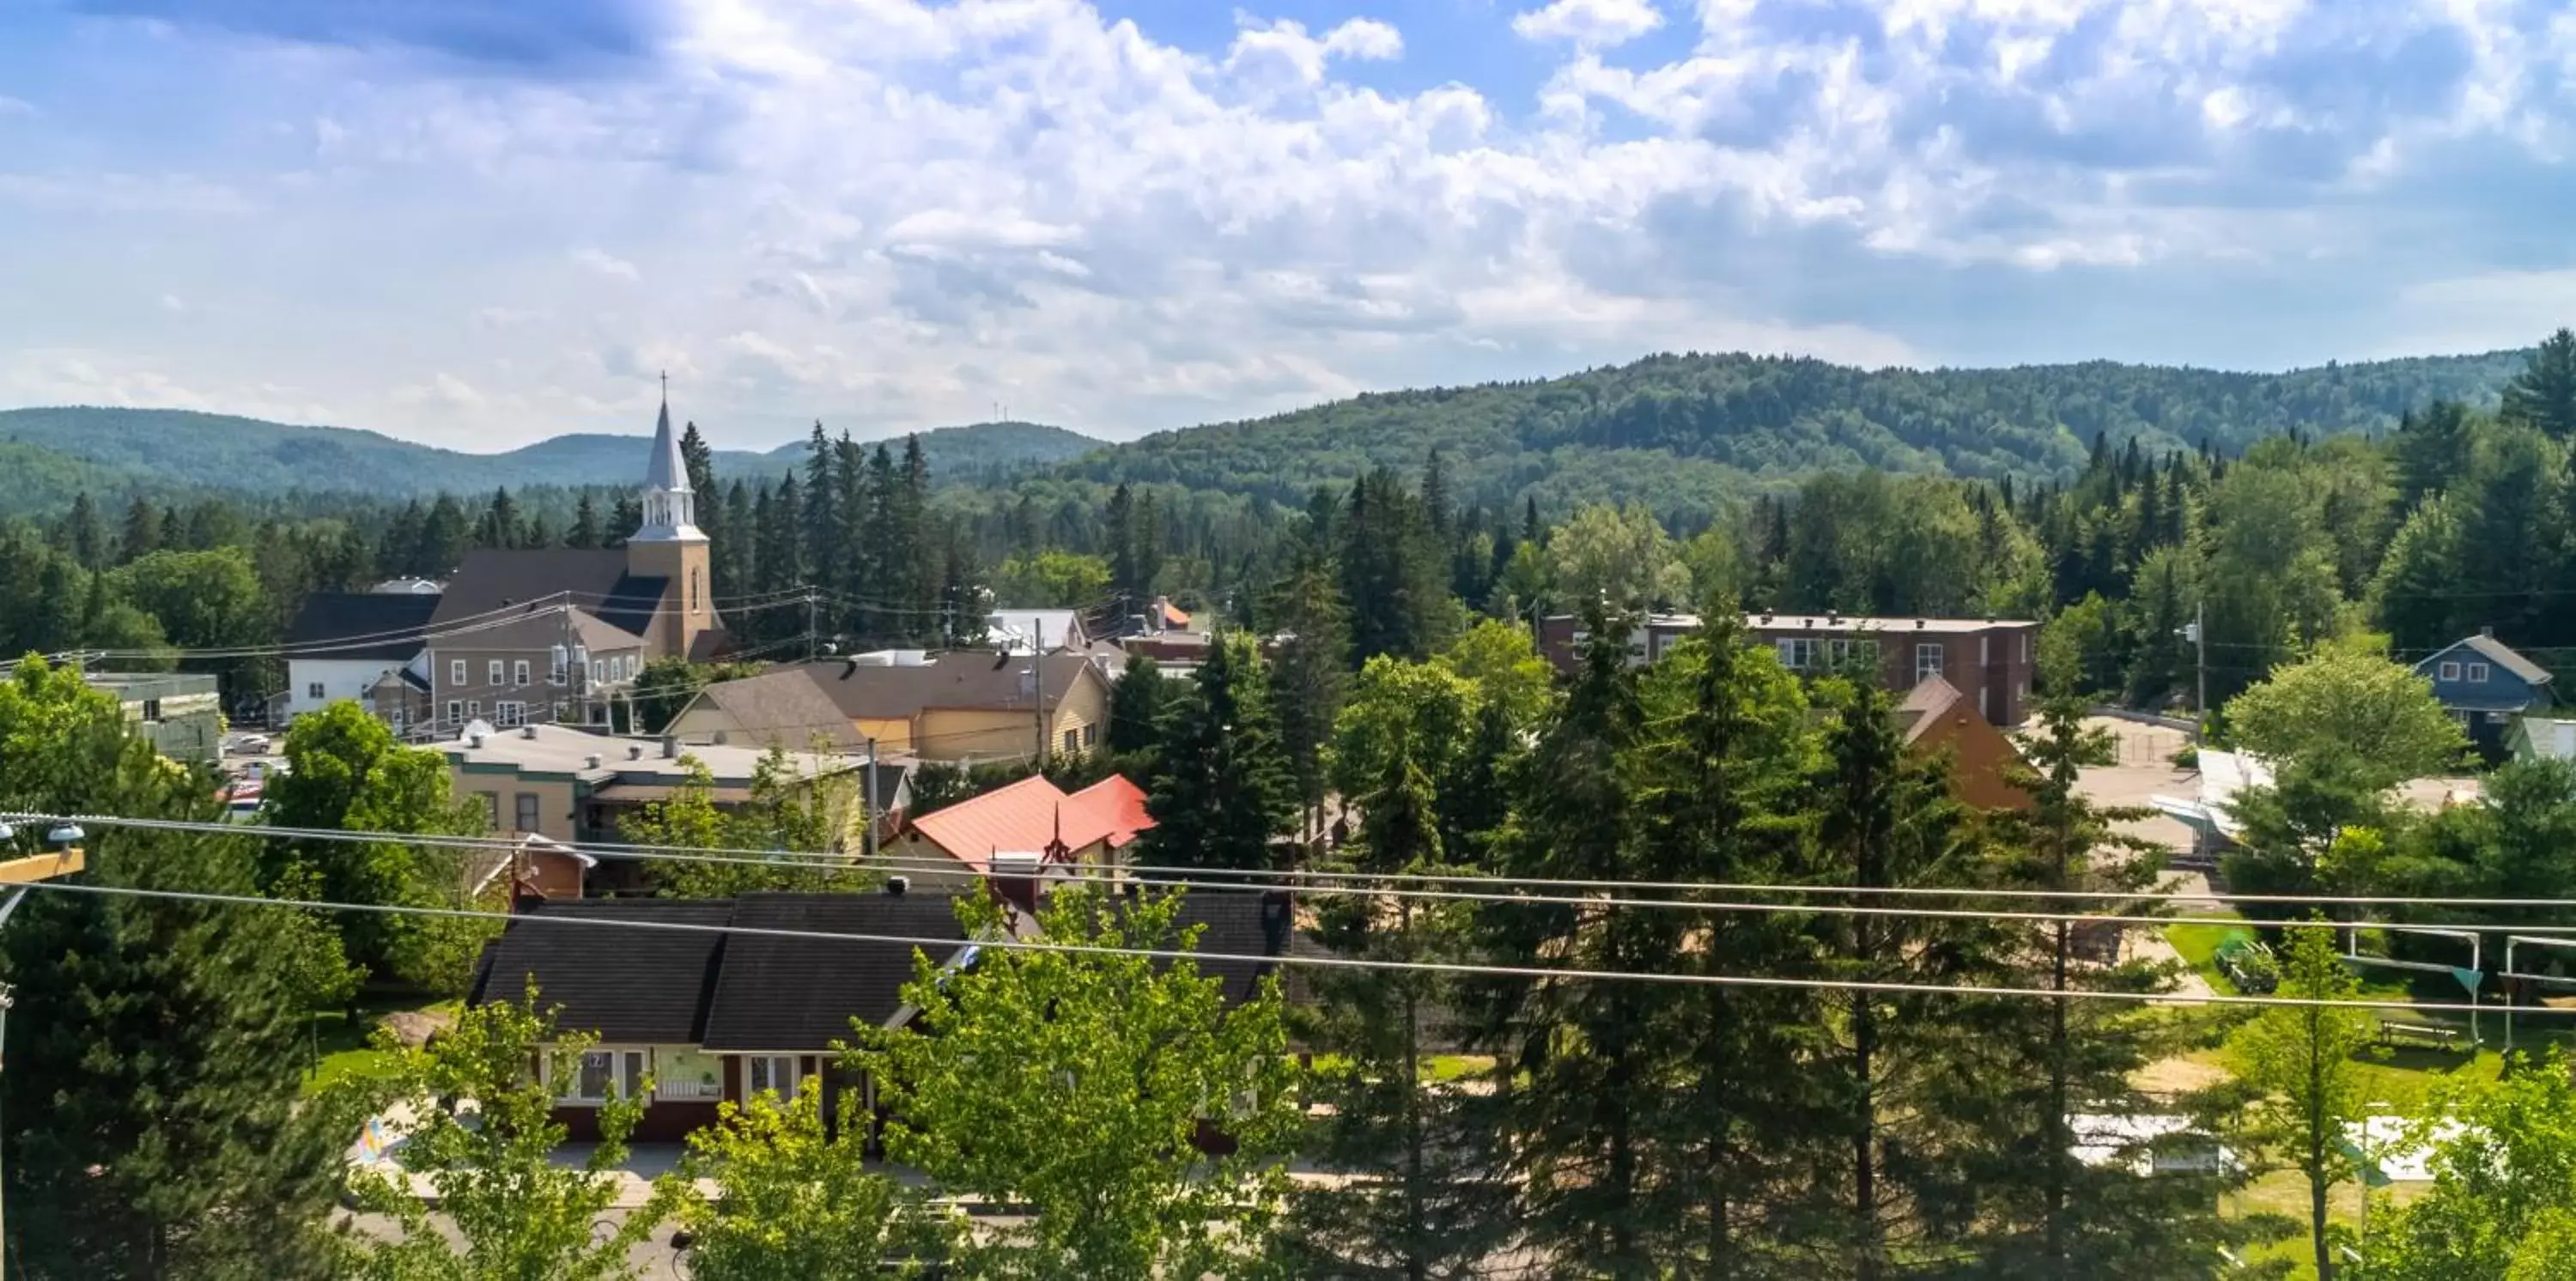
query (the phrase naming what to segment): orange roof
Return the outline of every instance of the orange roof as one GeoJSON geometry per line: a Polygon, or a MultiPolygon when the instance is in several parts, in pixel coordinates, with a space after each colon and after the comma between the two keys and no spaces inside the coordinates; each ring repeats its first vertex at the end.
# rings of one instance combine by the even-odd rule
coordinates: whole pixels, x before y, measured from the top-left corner
{"type": "Polygon", "coordinates": [[[1130,843],[1138,832],[1154,825],[1145,812],[1145,794],[1125,778],[1116,775],[1069,797],[1041,775],[1035,775],[912,821],[911,830],[979,873],[988,872],[991,856],[997,852],[1044,852],[1060,837],[1069,849],[1079,850],[1105,841],[1112,850],[1130,843]]]}
{"type": "Polygon", "coordinates": [[[1110,849],[1124,848],[1140,833],[1156,825],[1147,812],[1147,795],[1122,775],[1113,775],[1069,797],[1063,808],[1062,839],[1068,848],[1078,850],[1104,840],[1110,849]]]}
{"type": "Polygon", "coordinates": [[[1041,774],[1032,776],[912,821],[912,828],[951,856],[980,872],[987,871],[994,852],[1043,852],[1054,839],[1056,814],[1067,797],[1041,774]]]}
{"type": "Polygon", "coordinates": [[[1184,629],[1189,627],[1192,620],[1189,614],[1171,605],[1166,601],[1161,606],[1164,616],[1164,627],[1174,629],[1184,629]]]}

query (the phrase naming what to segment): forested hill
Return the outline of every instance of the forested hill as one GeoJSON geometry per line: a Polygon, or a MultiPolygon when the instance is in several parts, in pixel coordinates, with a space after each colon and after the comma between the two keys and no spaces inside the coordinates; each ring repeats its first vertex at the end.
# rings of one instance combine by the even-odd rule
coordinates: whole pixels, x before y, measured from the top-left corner
{"type": "Polygon", "coordinates": [[[2120,445],[2134,434],[2153,450],[2211,445],[2232,453],[2267,435],[2294,429],[2312,434],[2386,431],[2403,411],[2442,398],[2489,406],[2530,355],[2519,350],[2468,356],[2410,358],[2263,374],[2097,362],[2002,369],[1866,370],[1809,359],[1670,354],[1554,379],[1366,395],[1268,418],[1166,432],[1080,459],[1070,469],[1091,479],[1165,482],[1259,494],[1295,504],[1319,481],[1344,481],[1379,463],[1411,474],[1434,448],[1442,450],[1462,500],[1500,502],[1535,488],[1546,507],[1601,500],[1643,500],[1665,512],[1698,509],[1710,496],[1820,469],[1858,467],[1977,476],[2072,474],[2100,431],[2120,445]]]}
{"type": "MultiPolygon", "coordinates": [[[[69,462],[48,469],[103,491],[360,492],[389,495],[486,492],[501,487],[619,485],[640,477],[649,440],[642,436],[566,435],[500,454],[466,454],[350,428],[289,425],[245,417],[163,409],[67,407],[0,410],[0,446],[32,447],[69,462]]],[[[1058,462],[1097,447],[1099,442],[1059,428],[1014,422],[936,429],[921,435],[934,476],[975,476],[1007,467],[1058,462]]],[[[782,474],[806,455],[799,442],[768,453],[719,451],[713,460],[720,476],[747,478],[782,474]]]]}

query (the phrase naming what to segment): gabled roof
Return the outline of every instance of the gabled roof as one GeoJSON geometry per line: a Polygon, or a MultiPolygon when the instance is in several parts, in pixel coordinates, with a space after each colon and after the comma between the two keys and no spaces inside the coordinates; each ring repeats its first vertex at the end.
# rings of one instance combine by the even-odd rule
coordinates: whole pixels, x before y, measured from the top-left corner
{"type": "Polygon", "coordinates": [[[988,872],[991,856],[997,852],[1044,852],[1054,840],[1059,816],[1069,798],[1042,775],[1034,775],[911,821],[909,828],[978,873],[988,872]]]}
{"type": "Polygon", "coordinates": [[[1035,712],[1037,702],[1023,686],[1023,674],[1043,674],[1043,698],[1048,707],[1056,706],[1084,679],[1107,681],[1089,660],[1063,656],[1008,655],[988,650],[964,650],[932,655],[926,663],[907,666],[866,666],[847,659],[806,665],[816,682],[850,720],[909,719],[928,709],[978,709],[1035,712]]]}
{"type": "MultiPolygon", "coordinates": [[[[665,578],[630,574],[624,549],[480,549],[470,550],[440,598],[433,622],[437,627],[476,626],[507,617],[514,606],[531,617],[551,617],[554,605],[566,601],[616,628],[639,637],[648,633],[656,611],[663,607],[669,584],[665,578]]],[[[479,631],[456,639],[464,644],[479,631]]]]}
{"type": "Polygon", "coordinates": [[[731,923],[743,928],[878,935],[941,940],[938,945],[787,938],[750,934],[731,935],[715,981],[702,1044],[717,1051],[817,1050],[854,1039],[853,1022],[883,1027],[902,1006],[901,988],[914,977],[916,953],[944,965],[966,946],[967,936],[958,923],[950,894],[754,894],[738,900],[731,923]]]}
{"type": "Polygon", "coordinates": [[[1147,793],[1122,775],[1113,775],[1066,798],[1061,809],[1062,840],[1069,848],[1080,849],[1104,840],[1111,849],[1122,848],[1156,825],[1147,811],[1147,793]]]}
{"type": "Polygon", "coordinates": [[[441,598],[437,594],[327,592],[308,596],[285,638],[290,646],[313,647],[309,652],[289,656],[316,659],[406,661],[419,652],[441,598]]]}
{"type": "Polygon", "coordinates": [[[2549,671],[2532,662],[2490,635],[2480,634],[2467,637],[2429,656],[2415,665],[2417,673],[2424,673],[2444,658],[2462,649],[2468,650],[2497,667],[2507,671],[2526,684],[2535,686],[2549,684],[2554,678],[2549,671]]]}
{"type": "Polygon", "coordinates": [[[706,997],[727,936],[715,932],[563,923],[545,918],[638,920],[722,927],[734,914],[732,901],[620,899],[553,902],[535,905],[509,923],[483,954],[469,997],[470,1004],[519,1000],[533,977],[541,1006],[560,1007],[558,1026],[596,1034],[602,1041],[621,1043],[696,1043],[704,1028],[706,997]]]}
{"type": "Polygon", "coordinates": [[[796,666],[707,685],[691,700],[720,710],[742,733],[760,742],[804,750],[817,736],[836,749],[863,748],[865,739],[817,680],[818,667],[796,666]]]}
{"type": "Polygon", "coordinates": [[[1911,745],[1931,730],[1965,698],[1962,692],[1938,675],[1923,678],[1894,709],[1904,742],[1911,745]]]}
{"type": "MultiPolygon", "coordinates": [[[[1185,893],[1175,922],[1182,930],[1203,925],[1194,950],[1204,955],[1256,956],[1274,958],[1288,954],[1294,941],[1294,913],[1290,896],[1279,891],[1194,889],[1185,893]]],[[[1262,979],[1281,968],[1275,960],[1253,961],[1202,960],[1197,963],[1202,974],[1220,980],[1227,1005],[1239,1004],[1254,996],[1262,979]]]]}

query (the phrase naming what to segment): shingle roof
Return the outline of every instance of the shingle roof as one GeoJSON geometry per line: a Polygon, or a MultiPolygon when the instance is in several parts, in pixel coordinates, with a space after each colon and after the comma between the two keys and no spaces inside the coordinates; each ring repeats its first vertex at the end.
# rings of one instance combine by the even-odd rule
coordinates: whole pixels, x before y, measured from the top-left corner
{"type": "Polygon", "coordinates": [[[731,938],[716,980],[702,1044],[711,1051],[818,1050],[853,1039],[853,1020],[881,1027],[902,1007],[901,987],[913,978],[916,952],[945,965],[967,943],[948,894],[750,894],[737,903],[732,923],[745,927],[943,940],[944,946],[740,935],[731,938]]]}
{"type": "Polygon", "coordinates": [[[309,595],[288,632],[287,643],[298,646],[330,646],[327,652],[313,652],[309,657],[333,659],[407,661],[425,646],[423,638],[442,599],[437,594],[328,592],[309,595]]]}
{"type": "Polygon", "coordinates": [[[624,631],[639,636],[647,634],[656,611],[663,607],[668,587],[666,578],[630,575],[623,549],[485,549],[471,550],[442,595],[433,622],[443,629],[462,620],[482,621],[512,606],[525,606],[538,615],[562,599],[624,631]]]}
{"type": "Polygon", "coordinates": [[[1034,702],[1021,686],[1021,673],[1043,669],[1045,702],[1051,707],[1063,699],[1079,679],[1103,679],[1090,662],[1066,657],[1043,658],[982,651],[956,651],[933,656],[928,663],[914,666],[863,666],[846,659],[810,665],[817,683],[849,719],[906,719],[928,708],[970,708],[1035,711],[1034,702]]]}
{"type": "Polygon", "coordinates": [[[1923,735],[1964,698],[1963,693],[1939,676],[1927,676],[1916,685],[1894,710],[1905,743],[1911,744],[1923,735]]]}
{"type": "Polygon", "coordinates": [[[818,735],[834,748],[861,748],[866,740],[817,680],[819,668],[799,666],[773,670],[749,677],[710,684],[698,696],[724,713],[744,734],[761,743],[805,750],[818,735]]]}
{"type": "MultiPolygon", "coordinates": [[[[1203,924],[1195,949],[1201,954],[1278,957],[1289,952],[1294,938],[1292,899],[1284,892],[1193,889],[1184,893],[1176,924],[1183,929],[1203,924]]],[[[1262,978],[1282,968],[1275,962],[1201,960],[1198,964],[1201,974],[1221,980],[1225,1000],[1230,1006],[1252,998],[1262,978]]]]}
{"type": "Polygon", "coordinates": [[[556,923],[538,918],[624,919],[721,926],[733,916],[733,902],[624,899],[540,904],[511,922],[483,954],[469,1000],[473,1003],[518,1000],[533,977],[541,1007],[559,1007],[556,1024],[564,1030],[590,1032],[607,1042],[676,1044],[697,1043],[704,1027],[706,998],[728,937],[714,932],[556,923]]]}

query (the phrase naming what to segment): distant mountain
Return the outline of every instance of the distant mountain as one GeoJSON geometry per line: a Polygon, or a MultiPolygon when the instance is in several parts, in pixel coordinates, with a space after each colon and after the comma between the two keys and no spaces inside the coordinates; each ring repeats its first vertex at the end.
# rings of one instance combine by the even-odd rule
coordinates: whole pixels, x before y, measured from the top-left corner
{"type": "Polygon", "coordinates": [[[2295,429],[2314,434],[2391,430],[2402,412],[2442,397],[2490,406],[2530,353],[2502,351],[2480,355],[2410,358],[2264,374],[2101,362],[2002,369],[1866,370],[1811,360],[1728,354],[1665,355],[1553,379],[1371,394],[1266,418],[1164,432],[1074,461],[1062,470],[1090,480],[1171,483],[1300,503],[1317,483],[1343,483],[1373,465],[1416,474],[1437,448],[1459,500],[1504,506],[1531,494],[1553,509],[1576,501],[1637,500],[1682,516],[1707,513],[1716,500],[1825,468],[1863,467],[1990,477],[2066,476],[2081,465],[2096,434],[2158,451],[2210,445],[2233,452],[2264,436],[2295,429]]]}
{"type": "MultiPolygon", "coordinates": [[[[622,485],[641,477],[649,438],[585,433],[556,437],[503,454],[467,454],[348,428],[286,425],[259,419],[179,410],[82,407],[0,410],[0,449],[31,446],[52,458],[87,464],[75,475],[58,462],[48,463],[49,483],[70,483],[111,490],[355,491],[381,494],[480,493],[500,487],[622,485]]],[[[999,470],[1061,462],[1100,447],[1101,442],[1059,428],[1009,422],[936,429],[920,434],[934,478],[982,479],[999,470]]],[[[714,461],[719,478],[775,477],[804,457],[803,444],[768,452],[718,451],[714,461]]]]}

